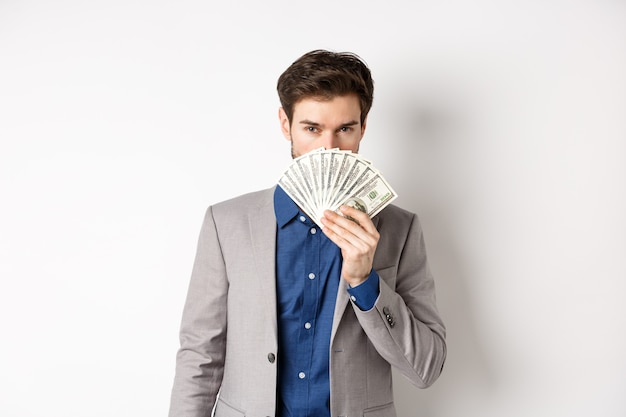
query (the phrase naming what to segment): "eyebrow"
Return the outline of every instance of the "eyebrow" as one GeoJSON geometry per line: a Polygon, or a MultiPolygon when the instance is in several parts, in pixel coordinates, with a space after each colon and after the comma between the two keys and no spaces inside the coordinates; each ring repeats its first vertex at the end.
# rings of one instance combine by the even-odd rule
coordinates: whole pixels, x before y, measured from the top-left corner
{"type": "MultiPolygon", "coordinates": [[[[299,121],[299,124],[304,125],[316,126],[317,127],[321,126],[321,124],[316,122],[314,122],[306,119],[304,120],[299,121]]],[[[359,124],[359,122],[355,120],[353,120],[348,122],[340,124],[340,127],[347,127],[357,125],[359,124]]]]}

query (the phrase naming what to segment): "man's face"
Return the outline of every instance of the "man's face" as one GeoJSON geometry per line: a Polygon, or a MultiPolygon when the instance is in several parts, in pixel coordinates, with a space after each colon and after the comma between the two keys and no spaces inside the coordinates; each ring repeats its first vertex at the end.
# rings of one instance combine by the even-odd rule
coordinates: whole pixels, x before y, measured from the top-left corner
{"type": "Polygon", "coordinates": [[[348,95],[344,96],[338,96],[330,100],[324,100],[317,98],[304,98],[294,105],[293,119],[290,123],[283,109],[279,108],[279,118],[283,134],[291,143],[292,157],[296,158],[308,152],[321,147],[328,149],[336,148],[358,152],[360,142],[365,130],[365,124],[360,124],[360,117],[361,111],[359,101],[356,95],[348,95]]]}

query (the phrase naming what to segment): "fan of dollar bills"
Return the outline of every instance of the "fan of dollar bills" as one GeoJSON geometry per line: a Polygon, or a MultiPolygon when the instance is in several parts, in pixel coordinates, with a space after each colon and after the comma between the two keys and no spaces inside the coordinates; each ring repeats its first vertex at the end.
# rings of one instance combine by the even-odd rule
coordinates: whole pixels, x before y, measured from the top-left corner
{"type": "Polygon", "coordinates": [[[398,197],[397,195],[378,170],[372,166],[371,162],[356,153],[344,150],[319,148],[296,158],[283,174],[278,183],[281,187],[304,212],[316,223],[320,226],[324,210],[337,211],[341,205],[349,205],[367,213],[371,218],[398,197]]]}

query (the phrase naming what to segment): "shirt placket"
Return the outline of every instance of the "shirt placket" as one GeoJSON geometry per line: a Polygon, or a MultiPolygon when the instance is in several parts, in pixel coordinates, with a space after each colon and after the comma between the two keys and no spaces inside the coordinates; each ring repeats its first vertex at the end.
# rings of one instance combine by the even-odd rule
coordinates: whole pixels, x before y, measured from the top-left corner
{"type": "MultiPolygon", "coordinates": [[[[317,310],[319,303],[319,286],[321,285],[320,268],[320,252],[321,232],[317,227],[313,226],[308,229],[308,235],[305,242],[305,254],[304,252],[305,263],[304,276],[299,279],[304,279],[304,287],[300,320],[300,330],[298,340],[298,353],[297,362],[300,368],[298,375],[299,380],[298,389],[300,398],[307,398],[303,405],[308,403],[312,361],[314,336],[317,314],[317,310]]],[[[301,410],[302,415],[307,415],[307,410],[301,410]]]]}

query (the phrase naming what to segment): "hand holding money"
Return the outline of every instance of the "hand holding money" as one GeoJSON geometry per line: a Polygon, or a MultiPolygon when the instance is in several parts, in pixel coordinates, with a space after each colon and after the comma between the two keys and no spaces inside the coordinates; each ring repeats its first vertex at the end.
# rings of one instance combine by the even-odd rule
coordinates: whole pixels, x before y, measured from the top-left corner
{"type": "Polygon", "coordinates": [[[340,214],[334,211],[326,210],[321,220],[324,234],[341,249],[342,257],[342,267],[341,276],[351,287],[355,287],[367,279],[372,269],[374,256],[380,236],[378,231],[372,222],[368,214],[353,207],[342,205],[340,209],[340,214]]]}

